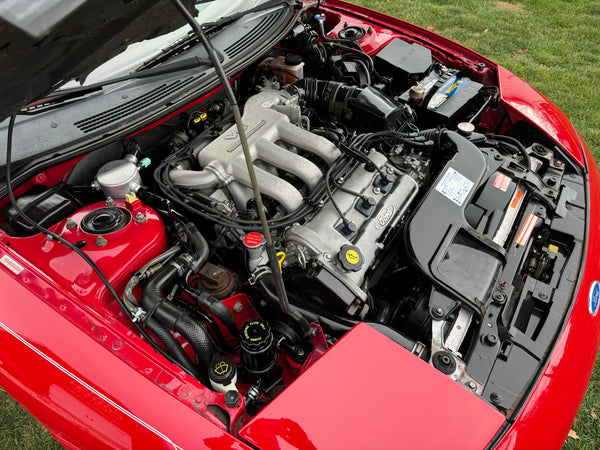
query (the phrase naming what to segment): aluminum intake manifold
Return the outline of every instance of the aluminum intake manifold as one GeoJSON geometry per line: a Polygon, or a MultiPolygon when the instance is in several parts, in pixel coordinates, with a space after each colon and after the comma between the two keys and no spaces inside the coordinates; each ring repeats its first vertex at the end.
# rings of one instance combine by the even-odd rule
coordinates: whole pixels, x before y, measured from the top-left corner
{"type": "MultiPolygon", "coordinates": [[[[291,173],[305,185],[310,193],[324,177],[322,170],[315,163],[301,155],[308,153],[318,157],[326,166],[330,166],[341,154],[339,150],[333,143],[290,122],[299,120],[300,114],[297,97],[282,91],[266,90],[253,96],[246,102],[243,115],[243,121],[247,136],[249,147],[261,193],[275,199],[288,213],[300,208],[303,201],[303,195],[296,187],[279,176],[280,171],[291,173]]],[[[244,208],[249,195],[250,180],[236,126],[234,125],[209,144],[195,152],[202,170],[198,171],[178,168],[170,172],[171,181],[178,186],[204,190],[226,185],[230,192],[238,208],[244,208]]]]}

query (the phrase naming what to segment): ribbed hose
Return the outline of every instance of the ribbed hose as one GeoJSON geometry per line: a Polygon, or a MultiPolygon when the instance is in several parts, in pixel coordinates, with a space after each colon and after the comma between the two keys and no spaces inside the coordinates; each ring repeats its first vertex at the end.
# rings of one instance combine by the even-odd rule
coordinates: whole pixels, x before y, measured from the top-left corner
{"type": "Polygon", "coordinates": [[[189,287],[184,287],[184,291],[197,303],[197,305],[215,317],[225,326],[233,336],[237,336],[239,331],[235,325],[234,317],[230,310],[220,301],[209,294],[198,289],[193,289],[189,287]]]}
{"type": "Polygon", "coordinates": [[[180,333],[190,344],[196,356],[196,364],[202,372],[200,376],[201,381],[208,382],[207,373],[210,362],[214,353],[215,348],[212,340],[207,330],[203,324],[194,320],[186,315],[182,315],[175,323],[174,330],[180,333]]]}
{"type": "Polygon", "coordinates": [[[157,320],[152,317],[148,317],[144,322],[144,326],[156,336],[163,345],[165,350],[175,361],[179,365],[190,372],[194,377],[199,378],[199,374],[198,371],[180,344],[173,336],[166,327],[157,320]]]}
{"type": "Polygon", "coordinates": [[[199,379],[208,386],[207,372],[209,363],[214,353],[214,345],[207,330],[202,323],[196,321],[177,305],[165,300],[165,294],[175,283],[180,276],[184,268],[181,262],[174,260],[157,272],[153,278],[148,282],[143,291],[141,304],[148,314],[169,328],[180,333],[190,344],[195,354],[198,365],[199,379]]]}

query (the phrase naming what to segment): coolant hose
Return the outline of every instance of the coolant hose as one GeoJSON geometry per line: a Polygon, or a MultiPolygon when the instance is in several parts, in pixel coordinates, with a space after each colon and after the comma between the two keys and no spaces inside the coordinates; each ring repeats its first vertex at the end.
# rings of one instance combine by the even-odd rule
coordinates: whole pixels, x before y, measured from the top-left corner
{"type": "Polygon", "coordinates": [[[193,319],[188,315],[183,315],[178,318],[174,325],[174,329],[182,335],[190,344],[196,356],[196,365],[203,371],[201,379],[206,378],[205,372],[207,372],[214,353],[215,347],[212,339],[203,323],[201,323],[193,319]]]}
{"type": "Polygon", "coordinates": [[[195,251],[195,256],[194,269],[197,270],[202,267],[208,258],[209,254],[209,245],[204,237],[197,228],[195,224],[191,223],[187,223],[185,227],[189,240],[195,251]]]}
{"type": "Polygon", "coordinates": [[[156,336],[163,345],[166,352],[182,367],[192,374],[194,377],[199,378],[198,370],[197,369],[189,358],[187,354],[183,349],[181,345],[173,336],[165,326],[157,320],[152,317],[147,317],[143,324],[148,329],[156,336]]]}
{"type": "Polygon", "coordinates": [[[143,290],[141,304],[151,317],[155,318],[169,328],[181,334],[189,343],[194,351],[200,374],[199,379],[207,384],[207,369],[214,352],[214,344],[208,332],[202,323],[195,320],[177,305],[166,300],[164,295],[172,287],[183,272],[184,267],[179,258],[164,267],[152,277],[143,290]]]}
{"type": "Polygon", "coordinates": [[[200,290],[187,287],[184,287],[184,291],[197,303],[197,305],[204,309],[219,320],[222,324],[226,326],[232,336],[238,336],[239,331],[235,325],[235,322],[233,314],[222,302],[209,294],[200,290]]]}

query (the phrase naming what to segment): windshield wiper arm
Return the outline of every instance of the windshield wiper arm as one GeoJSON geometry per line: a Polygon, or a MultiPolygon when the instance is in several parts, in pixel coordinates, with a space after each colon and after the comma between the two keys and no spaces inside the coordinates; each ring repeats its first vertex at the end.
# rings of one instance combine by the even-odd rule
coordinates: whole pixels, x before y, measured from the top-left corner
{"type": "Polygon", "coordinates": [[[245,10],[239,11],[233,14],[226,16],[224,16],[212,22],[208,22],[201,24],[201,28],[205,33],[209,33],[215,29],[215,28],[219,28],[239,18],[252,13],[262,11],[273,7],[282,4],[287,4],[291,6],[297,2],[294,0],[271,0],[266,2],[245,10]]]}
{"type": "MultiPolygon", "coordinates": [[[[102,89],[105,86],[134,79],[140,79],[163,75],[196,68],[203,65],[211,65],[210,59],[196,56],[190,58],[161,65],[150,68],[137,72],[133,72],[129,74],[78,87],[71,88],[60,91],[55,91],[54,94],[61,95],[71,95],[75,93],[85,94],[91,92],[102,89]]],[[[220,54],[220,60],[225,59],[220,54]]]]}
{"type": "MultiPolygon", "coordinates": [[[[141,68],[129,74],[78,87],[70,88],[54,92],[57,100],[68,95],[71,99],[74,94],[84,95],[101,89],[106,86],[124,81],[147,78],[196,68],[202,65],[212,65],[210,58],[198,57],[197,56],[167,64],[157,65],[155,67],[156,62],[152,61],[152,67],[146,68],[141,68]]],[[[255,7],[222,17],[215,21],[205,23],[201,25],[203,31],[209,32],[222,27],[248,14],[264,10],[282,4],[294,4],[295,0],[270,0],[255,7]]],[[[190,41],[197,40],[197,35],[190,35],[182,44],[189,45],[190,41]]],[[[224,61],[223,55],[219,53],[219,57],[220,63],[224,61]]],[[[161,59],[166,55],[160,55],[161,59]]]]}

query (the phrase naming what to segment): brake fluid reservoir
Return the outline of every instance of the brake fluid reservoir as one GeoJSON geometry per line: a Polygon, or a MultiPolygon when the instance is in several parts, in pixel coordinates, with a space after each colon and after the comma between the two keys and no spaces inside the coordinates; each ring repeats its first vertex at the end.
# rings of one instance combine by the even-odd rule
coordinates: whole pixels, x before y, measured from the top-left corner
{"type": "Polygon", "coordinates": [[[271,60],[270,64],[273,73],[282,84],[289,84],[303,78],[303,73],[304,63],[299,55],[291,53],[285,56],[279,56],[271,60]]]}

